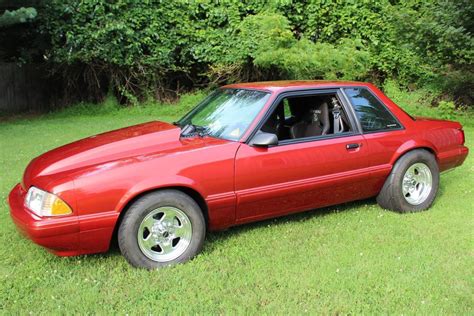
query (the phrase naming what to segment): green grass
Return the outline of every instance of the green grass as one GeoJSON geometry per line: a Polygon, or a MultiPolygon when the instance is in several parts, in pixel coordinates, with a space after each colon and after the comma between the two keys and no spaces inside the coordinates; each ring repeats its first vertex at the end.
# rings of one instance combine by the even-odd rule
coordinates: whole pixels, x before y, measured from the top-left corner
{"type": "MultiPolygon", "coordinates": [[[[135,313],[245,313],[292,314],[305,312],[330,314],[379,313],[413,314],[473,314],[474,264],[473,214],[474,204],[474,159],[472,153],[463,166],[442,176],[439,195],[430,211],[415,214],[401,215],[380,209],[372,199],[233,228],[223,232],[209,234],[202,254],[187,264],[150,272],[131,268],[115,248],[106,254],[67,258],[60,258],[50,254],[19,235],[10,219],[5,199],[10,189],[19,181],[28,162],[34,157],[49,149],[92,134],[155,119],[173,120],[203,96],[199,94],[185,97],[179,105],[148,105],[143,107],[119,109],[110,99],[103,107],[83,105],[59,112],[36,117],[20,117],[0,122],[0,288],[0,309],[5,313],[135,313]]],[[[415,114],[438,115],[434,108],[409,106],[410,94],[396,94],[395,99],[415,114]]],[[[471,115],[460,115],[465,128],[468,147],[474,148],[474,123],[471,115]]]]}

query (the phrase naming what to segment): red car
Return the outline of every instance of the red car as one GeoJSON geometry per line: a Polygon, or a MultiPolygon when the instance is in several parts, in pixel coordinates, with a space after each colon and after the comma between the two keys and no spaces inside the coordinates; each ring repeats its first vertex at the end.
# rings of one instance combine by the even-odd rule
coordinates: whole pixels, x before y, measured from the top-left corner
{"type": "Polygon", "coordinates": [[[461,165],[468,154],[461,125],[456,122],[411,117],[371,84],[357,82],[310,81],[283,81],[227,85],[217,90],[175,124],[155,121],[94,136],[57,148],[34,159],[26,169],[22,183],[13,188],[9,196],[12,219],[23,233],[36,243],[61,256],[106,252],[115,235],[123,256],[135,267],[153,268],[187,261],[201,251],[207,230],[220,230],[236,225],[350,201],[376,197],[381,207],[401,212],[412,212],[428,209],[437,195],[440,172],[461,165]]]}

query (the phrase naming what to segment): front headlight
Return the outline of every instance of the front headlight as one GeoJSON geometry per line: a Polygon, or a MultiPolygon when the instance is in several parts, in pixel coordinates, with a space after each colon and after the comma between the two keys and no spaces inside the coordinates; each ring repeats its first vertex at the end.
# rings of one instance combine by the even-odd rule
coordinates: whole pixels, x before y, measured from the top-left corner
{"type": "Polygon", "coordinates": [[[37,215],[42,216],[54,216],[67,215],[72,213],[72,209],[63,201],[55,195],[39,189],[35,187],[31,187],[28,192],[25,199],[25,204],[31,211],[37,215]]]}

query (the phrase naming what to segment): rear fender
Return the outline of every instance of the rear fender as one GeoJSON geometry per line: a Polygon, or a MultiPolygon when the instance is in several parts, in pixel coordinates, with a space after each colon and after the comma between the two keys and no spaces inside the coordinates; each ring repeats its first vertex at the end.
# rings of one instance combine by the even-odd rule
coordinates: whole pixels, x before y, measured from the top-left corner
{"type": "Polygon", "coordinates": [[[408,140],[400,146],[394,154],[390,162],[390,164],[393,168],[393,166],[399,158],[408,152],[414,150],[419,149],[423,149],[427,150],[433,154],[437,162],[439,163],[437,155],[438,153],[435,145],[429,141],[425,140],[408,140]]]}

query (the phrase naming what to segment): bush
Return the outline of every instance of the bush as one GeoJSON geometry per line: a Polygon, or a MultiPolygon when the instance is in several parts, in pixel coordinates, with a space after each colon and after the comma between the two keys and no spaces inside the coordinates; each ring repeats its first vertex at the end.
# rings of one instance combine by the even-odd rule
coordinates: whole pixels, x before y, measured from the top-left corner
{"type": "Polygon", "coordinates": [[[406,86],[436,85],[445,92],[454,94],[459,102],[472,101],[472,96],[465,93],[472,84],[474,42],[471,35],[474,4],[470,0],[350,1],[322,0],[243,1],[233,0],[211,1],[161,1],[157,2],[126,0],[116,2],[93,0],[84,1],[64,0],[48,0],[41,12],[41,31],[50,37],[50,46],[44,55],[57,66],[69,83],[66,87],[76,87],[78,94],[95,94],[104,96],[108,90],[114,91],[121,101],[135,102],[150,97],[167,98],[184,89],[215,83],[234,81],[281,79],[368,79],[381,82],[394,77],[406,86]]]}
{"type": "MultiPolygon", "coordinates": [[[[241,78],[244,70],[249,67],[260,73],[266,73],[268,77],[272,76],[277,78],[298,79],[360,79],[365,77],[369,69],[369,54],[364,48],[360,41],[345,39],[341,39],[338,45],[334,45],[327,43],[314,43],[305,38],[296,39],[293,34],[290,23],[283,15],[263,13],[246,17],[239,25],[232,36],[233,40],[228,42],[224,50],[226,54],[221,58],[212,57],[207,61],[216,63],[218,66],[211,68],[210,75],[228,81],[236,81],[248,78],[241,78]]],[[[216,56],[215,52],[209,56],[216,56]]]]}
{"type": "Polygon", "coordinates": [[[31,21],[36,18],[37,14],[37,12],[35,8],[30,8],[32,7],[26,8],[22,7],[17,10],[13,11],[6,10],[1,16],[0,14],[0,28],[1,28],[21,23],[25,23],[31,21]]]}
{"type": "Polygon", "coordinates": [[[454,102],[450,101],[441,101],[440,103],[439,101],[438,108],[439,110],[442,118],[451,120],[455,118],[455,110],[456,108],[454,102]]]}
{"type": "Polygon", "coordinates": [[[52,45],[47,55],[50,60],[60,65],[69,65],[88,64],[87,69],[97,88],[100,88],[100,77],[105,75],[112,88],[120,95],[131,101],[146,97],[152,87],[156,87],[167,74],[185,69],[191,65],[188,57],[190,47],[188,39],[192,31],[182,22],[187,20],[187,7],[179,2],[163,2],[158,5],[151,5],[147,2],[138,2],[130,0],[116,2],[94,1],[74,1],[52,0],[48,4],[44,27],[51,37],[52,45]]]}

